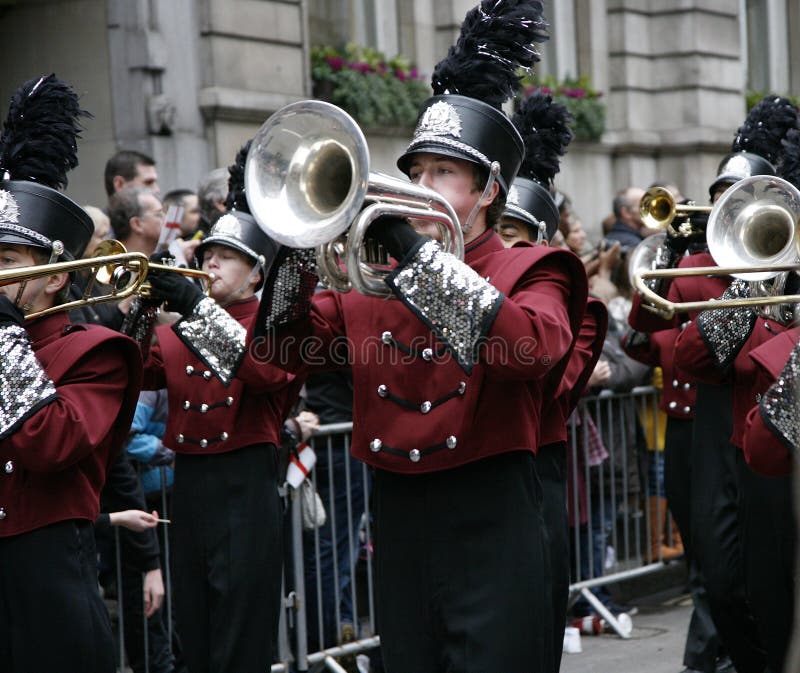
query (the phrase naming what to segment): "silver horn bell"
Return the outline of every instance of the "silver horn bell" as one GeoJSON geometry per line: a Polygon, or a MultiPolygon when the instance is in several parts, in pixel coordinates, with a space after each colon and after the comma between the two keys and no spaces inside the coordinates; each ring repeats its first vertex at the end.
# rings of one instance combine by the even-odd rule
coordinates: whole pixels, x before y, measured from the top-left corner
{"type": "Polygon", "coordinates": [[[388,271],[362,259],[366,233],[373,220],[383,215],[432,221],[439,226],[444,249],[461,259],[464,251],[463,236],[456,213],[448,202],[435,191],[386,175],[370,172],[369,150],[363,134],[353,118],[336,106],[321,101],[309,100],[290,104],[277,111],[262,125],[252,142],[245,165],[245,187],[251,212],[261,229],[279,243],[296,248],[316,248],[317,263],[321,278],[334,289],[345,293],[353,287],[363,294],[386,297],[392,293],[382,280],[388,271]]]}

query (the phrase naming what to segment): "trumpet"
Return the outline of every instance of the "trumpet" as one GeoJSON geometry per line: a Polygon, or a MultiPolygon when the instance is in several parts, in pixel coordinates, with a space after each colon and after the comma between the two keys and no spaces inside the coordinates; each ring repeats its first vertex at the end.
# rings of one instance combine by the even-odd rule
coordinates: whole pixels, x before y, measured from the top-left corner
{"type": "Polygon", "coordinates": [[[780,295],[721,300],[676,303],[668,301],[648,288],[645,281],[650,279],[698,276],[731,276],[750,281],[765,281],[781,273],[800,270],[800,190],[781,178],[769,176],[752,176],[737,182],[724,193],[711,210],[706,231],[709,252],[720,266],[700,267],[681,269],[652,269],[653,255],[642,255],[638,269],[632,269],[633,285],[649,303],[646,308],[666,318],[670,318],[677,312],[700,311],[710,309],[799,303],[800,295],[780,295]]]}
{"type": "Polygon", "coordinates": [[[369,259],[365,244],[367,229],[376,218],[386,215],[432,221],[440,228],[444,249],[463,259],[464,242],[458,218],[450,203],[434,191],[393,177],[371,172],[368,147],[362,132],[354,120],[338,107],[324,102],[311,100],[290,104],[279,110],[264,123],[253,139],[245,164],[245,186],[252,215],[265,233],[280,243],[295,248],[316,248],[317,265],[321,277],[334,289],[344,293],[354,287],[363,294],[384,297],[393,296],[383,281],[387,273],[384,260],[369,259]]]}
{"type": "MultiPolygon", "coordinates": [[[[642,197],[639,204],[639,213],[646,228],[664,230],[672,226],[676,216],[687,216],[693,212],[702,212],[711,213],[712,207],[708,206],[700,206],[689,204],[677,204],[671,192],[663,187],[650,187],[642,197]]],[[[689,222],[684,221],[672,229],[676,235],[688,236],[696,232],[689,222]]]]}
{"type": "Polygon", "coordinates": [[[85,306],[126,298],[137,293],[144,282],[150,262],[144,254],[134,252],[121,254],[99,255],[93,258],[0,270],[0,286],[26,282],[58,274],[89,270],[92,275],[83,296],[79,299],[53,306],[43,310],[26,314],[26,320],[34,319],[62,311],[67,311],[85,306]],[[91,293],[98,276],[104,274],[116,280],[111,285],[108,293],[92,297],[91,293]]]}
{"type": "MultiPolygon", "coordinates": [[[[154,271],[177,273],[184,276],[205,281],[205,293],[209,294],[211,284],[215,278],[214,274],[195,269],[171,266],[167,264],[152,263],[148,260],[141,283],[137,287],[136,294],[145,297],[151,296],[151,284],[145,279],[148,273],[154,271]]],[[[121,266],[107,265],[99,270],[90,281],[96,280],[96,282],[113,287],[120,283],[124,288],[128,282],[126,275],[131,275],[131,270],[121,266]]],[[[93,259],[103,256],[129,255],[123,243],[113,239],[109,239],[101,242],[93,252],[93,259]]],[[[87,292],[92,289],[87,285],[87,292]]]]}

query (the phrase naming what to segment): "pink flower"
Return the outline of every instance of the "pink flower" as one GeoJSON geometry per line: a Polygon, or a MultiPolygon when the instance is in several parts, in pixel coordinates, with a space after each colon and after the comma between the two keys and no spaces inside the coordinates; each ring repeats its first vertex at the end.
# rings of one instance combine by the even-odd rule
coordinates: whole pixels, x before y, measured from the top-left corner
{"type": "Polygon", "coordinates": [[[366,74],[373,71],[373,69],[371,65],[367,63],[363,62],[354,62],[349,64],[350,68],[361,73],[362,74],[366,74]]]}
{"type": "Polygon", "coordinates": [[[396,68],[394,71],[394,77],[401,81],[406,81],[407,77],[404,71],[400,68],[396,68]]]}
{"type": "Polygon", "coordinates": [[[344,58],[337,56],[328,56],[324,59],[331,67],[335,71],[339,71],[344,67],[345,63],[344,58]]]}
{"type": "Polygon", "coordinates": [[[419,74],[418,70],[416,66],[412,66],[410,70],[408,75],[411,79],[415,79],[419,78],[419,74]]]}

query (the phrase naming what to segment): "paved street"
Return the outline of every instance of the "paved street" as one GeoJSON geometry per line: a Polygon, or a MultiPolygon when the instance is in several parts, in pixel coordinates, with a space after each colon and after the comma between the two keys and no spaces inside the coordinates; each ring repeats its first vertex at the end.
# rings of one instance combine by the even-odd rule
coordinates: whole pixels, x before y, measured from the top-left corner
{"type": "Polygon", "coordinates": [[[561,673],[675,673],[683,670],[682,659],[685,636],[691,613],[691,599],[687,596],[670,597],[659,604],[639,605],[639,613],[633,617],[633,632],[631,640],[622,640],[614,634],[605,634],[598,636],[581,636],[582,653],[576,654],[563,654],[561,673]]]}

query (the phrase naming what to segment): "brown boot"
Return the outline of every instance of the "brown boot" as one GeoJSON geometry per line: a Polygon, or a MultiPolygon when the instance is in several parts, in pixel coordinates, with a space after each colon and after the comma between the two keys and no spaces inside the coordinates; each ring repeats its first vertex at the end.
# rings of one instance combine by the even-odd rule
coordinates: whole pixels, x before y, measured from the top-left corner
{"type": "Polygon", "coordinates": [[[670,516],[671,522],[671,547],[677,551],[679,555],[683,555],[685,553],[684,546],[682,542],[682,538],[677,525],[673,516],[670,516]]]}
{"type": "Polygon", "coordinates": [[[664,526],[667,512],[666,499],[658,496],[649,496],[649,517],[650,529],[649,550],[649,562],[668,561],[676,558],[683,554],[683,549],[679,551],[673,547],[668,546],[664,544],[664,526]]]}

